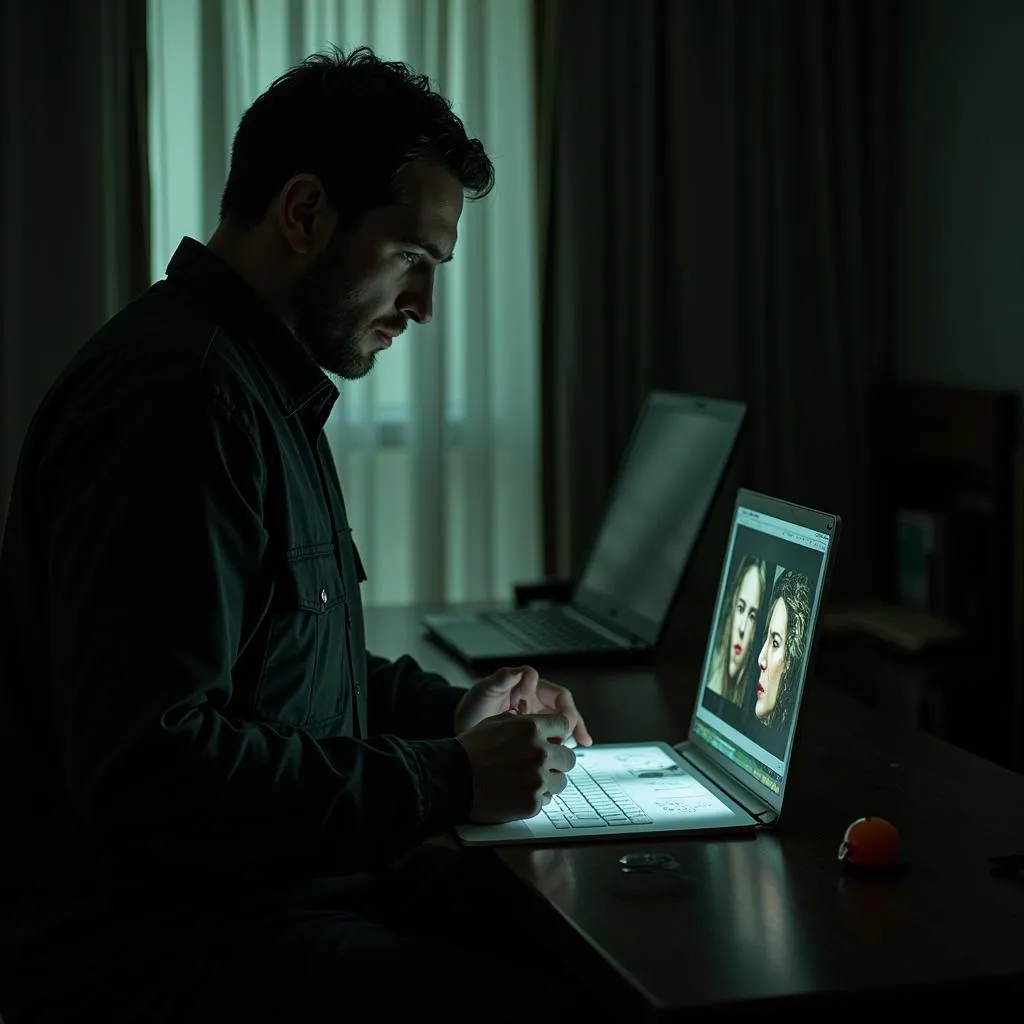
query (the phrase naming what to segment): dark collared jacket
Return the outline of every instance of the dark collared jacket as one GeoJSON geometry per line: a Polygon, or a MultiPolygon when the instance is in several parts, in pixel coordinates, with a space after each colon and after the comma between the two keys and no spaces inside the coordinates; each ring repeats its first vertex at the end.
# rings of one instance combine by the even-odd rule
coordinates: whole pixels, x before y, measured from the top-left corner
{"type": "Polygon", "coordinates": [[[162,280],[111,320],[79,353],[40,406],[23,447],[0,559],[0,849],[0,888],[37,922],[51,913],[56,921],[113,889],[142,885],[232,884],[357,870],[383,861],[469,815],[472,788],[468,759],[452,733],[458,691],[405,658],[394,662],[366,655],[359,587],[362,571],[323,426],[338,392],[301,345],[242,279],[197,241],[184,240],[162,280]]]}

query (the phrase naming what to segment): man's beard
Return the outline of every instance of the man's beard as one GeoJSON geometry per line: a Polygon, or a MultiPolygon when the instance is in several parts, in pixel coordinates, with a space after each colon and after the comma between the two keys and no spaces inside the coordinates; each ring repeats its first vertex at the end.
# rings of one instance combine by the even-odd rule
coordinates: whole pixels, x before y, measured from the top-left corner
{"type": "Polygon", "coordinates": [[[375,362],[375,353],[366,354],[360,350],[360,341],[372,329],[372,319],[368,318],[361,302],[358,287],[346,284],[333,265],[342,254],[333,244],[317,261],[308,274],[297,282],[293,299],[293,318],[294,332],[316,361],[325,371],[349,380],[359,379],[369,373],[375,362]]]}
{"type": "Polygon", "coordinates": [[[315,294],[297,295],[294,315],[295,333],[316,361],[324,370],[349,380],[359,379],[369,373],[375,362],[375,353],[367,354],[360,350],[360,340],[369,330],[369,324],[361,324],[357,306],[351,306],[344,299],[336,305],[327,303],[322,291],[318,290],[315,294]],[[341,312],[347,305],[352,313],[341,312]]]}

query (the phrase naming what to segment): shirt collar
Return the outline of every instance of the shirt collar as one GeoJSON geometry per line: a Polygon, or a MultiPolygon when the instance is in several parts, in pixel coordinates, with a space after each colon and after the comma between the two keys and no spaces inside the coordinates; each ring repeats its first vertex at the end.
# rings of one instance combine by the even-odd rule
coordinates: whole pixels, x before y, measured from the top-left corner
{"type": "Polygon", "coordinates": [[[219,320],[239,333],[254,352],[285,415],[300,413],[321,428],[338,396],[338,391],[302,344],[258,292],[224,261],[196,239],[184,237],[165,270],[168,279],[198,293],[213,310],[219,320]]]}

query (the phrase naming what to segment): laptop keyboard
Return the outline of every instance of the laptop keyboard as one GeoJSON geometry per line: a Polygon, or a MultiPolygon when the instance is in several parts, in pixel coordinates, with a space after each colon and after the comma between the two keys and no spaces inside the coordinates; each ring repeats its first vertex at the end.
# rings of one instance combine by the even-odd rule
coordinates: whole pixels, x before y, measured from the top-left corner
{"type": "Polygon", "coordinates": [[[610,775],[596,771],[591,773],[578,762],[567,778],[568,783],[562,793],[555,796],[543,809],[544,814],[555,828],[560,829],[605,827],[614,825],[651,824],[651,818],[625,792],[610,775]]]}
{"type": "Polygon", "coordinates": [[[580,651],[620,650],[619,644],[589,629],[569,616],[556,609],[535,609],[491,613],[486,618],[535,650],[580,651]]]}

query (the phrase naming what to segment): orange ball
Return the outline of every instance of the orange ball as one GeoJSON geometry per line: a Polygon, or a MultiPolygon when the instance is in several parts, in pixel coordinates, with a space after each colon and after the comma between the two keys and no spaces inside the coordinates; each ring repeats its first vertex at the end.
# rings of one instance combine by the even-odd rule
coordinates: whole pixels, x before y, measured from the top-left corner
{"type": "Polygon", "coordinates": [[[839,848],[839,859],[853,868],[874,869],[884,869],[899,866],[901,856],[901,844],[898,832],[891,823],[881,817],[865,817],[856,820],[848,827],[839,848]]]}

